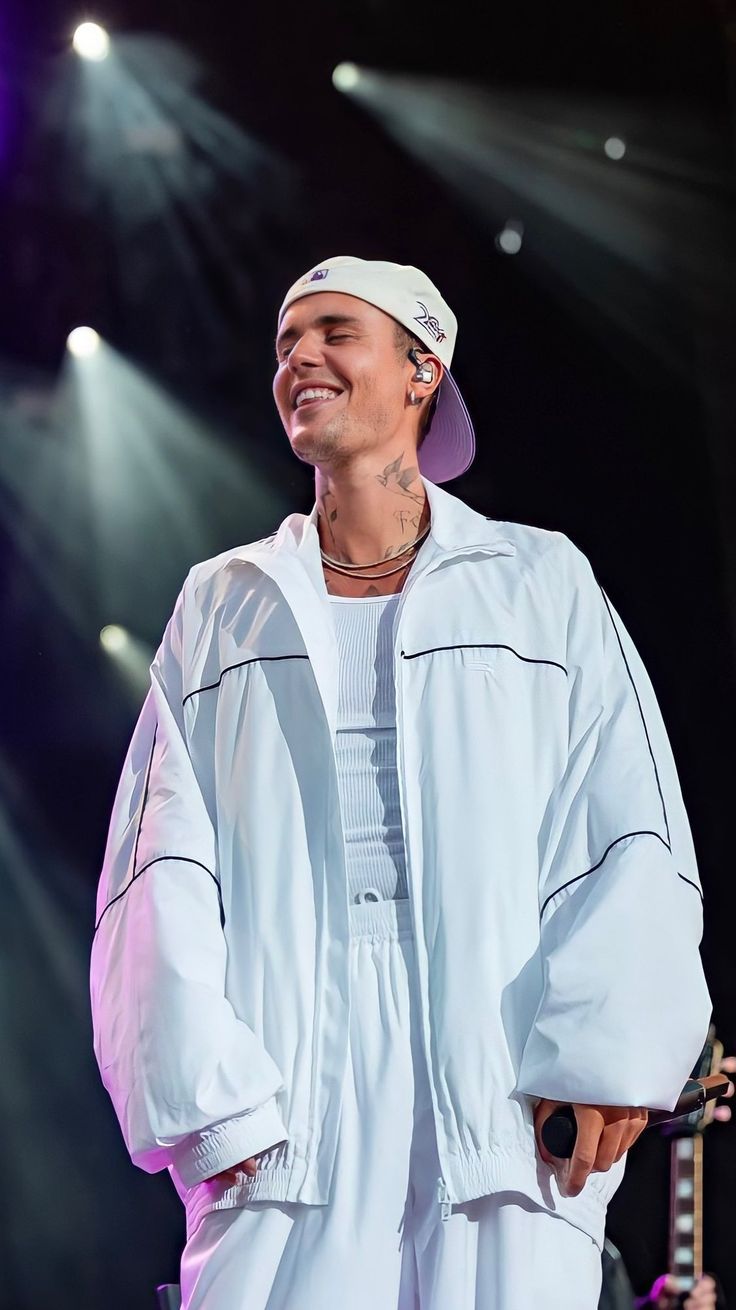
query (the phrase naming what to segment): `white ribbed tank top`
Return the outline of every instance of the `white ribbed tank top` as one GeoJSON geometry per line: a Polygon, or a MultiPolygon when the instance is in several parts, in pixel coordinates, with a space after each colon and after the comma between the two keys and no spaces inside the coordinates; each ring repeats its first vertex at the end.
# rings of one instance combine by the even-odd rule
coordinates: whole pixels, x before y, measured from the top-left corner
{"type": "Polygon", "coordinates": [[[330,597],[339,655],[339,687],[336,744],[337,774],[345,837],[349,902],[407,898],[404,839],[401,824],[396,761],[396,728],[393,648],[394,620],[400,595],[365,598],[330,597]]]}

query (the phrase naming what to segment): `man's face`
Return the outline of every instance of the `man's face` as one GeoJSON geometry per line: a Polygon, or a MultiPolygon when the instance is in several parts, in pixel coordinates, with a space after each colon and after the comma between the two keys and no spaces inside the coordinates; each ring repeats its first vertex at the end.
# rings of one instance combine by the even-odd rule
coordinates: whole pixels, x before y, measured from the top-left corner
{"type": "Polygon", "coordinates": [[[394,319],[372,305],[343,293],[319,292],[300,298],[289,307],[282,321],[276,343],[278,363],[273,388],[277,408],[295,455],[313,465],[343,465],[359,454],[372,452],[389,443],[407,417],[406,402],[411,363],[402,360],[396,348],[394,319]]]}

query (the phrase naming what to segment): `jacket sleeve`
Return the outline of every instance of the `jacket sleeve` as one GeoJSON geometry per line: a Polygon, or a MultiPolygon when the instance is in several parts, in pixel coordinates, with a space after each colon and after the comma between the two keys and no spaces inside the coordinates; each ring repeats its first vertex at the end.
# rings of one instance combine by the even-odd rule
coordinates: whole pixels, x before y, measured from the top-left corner
{"type": "Polygon", "coordinates": [[[691,834],[669,742],[649,678],[620,618],[597,584],[586,558],[565,539],[565,577],[556,580],[573,599],[569,609],[566,660],[569,696],[569,737],[566,768],[549,804],[540,838],[541,878],[540,882],[542,997],[522,1058],[518,1088],[529,1095],[576,1102],[672,1108],[705,1043],[711,1008],[698,950],[702,929],[702,898],[691,834]]]}
{"type": "Polygon", "coordinates": [[[287,1138],[274,1096],[283,1086],[282,1075],[254,1032],[237,1016],[225,993],[227,956],[214,831],[186,744],[182,712],[181,640],[184,588],[151,668],[151,685],[128,751],[114,804],[98,895],[97,920],[91,959],[91,992],[95,1054],[133,1162],[151,1173],[172,1164],[187,1187],[287,1138]]]}

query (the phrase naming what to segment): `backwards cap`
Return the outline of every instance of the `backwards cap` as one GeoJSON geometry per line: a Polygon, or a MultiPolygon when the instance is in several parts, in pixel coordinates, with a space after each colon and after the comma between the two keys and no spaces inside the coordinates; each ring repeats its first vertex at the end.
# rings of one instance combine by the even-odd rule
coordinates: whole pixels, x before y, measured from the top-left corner
{"type": "Polygon", "coordinates": [[[442,483],[459,476],[470,466],[475,454],[475,435],[468,411],[458,387],[449,370],[457,334],[457,319],[430,279],[417,267],[384,261],[369,261],[350,256],[337,256],[324,261],[301,277],[288,291],[279,312],[279,325],[289,305],[308,295],[321,292],[336,292],[353,296],[375,306],[396,320],[441,360],[445,369],[431,423],[418,451],[420,473],[434,483],[442,483]]]}

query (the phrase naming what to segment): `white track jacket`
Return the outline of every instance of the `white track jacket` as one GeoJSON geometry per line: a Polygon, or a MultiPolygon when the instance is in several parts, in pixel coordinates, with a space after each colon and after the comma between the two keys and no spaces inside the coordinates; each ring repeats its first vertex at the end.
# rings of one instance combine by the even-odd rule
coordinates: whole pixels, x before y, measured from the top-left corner
{"type": "MultiPolygon", "coordinates": [[[[581,553],[561,534],[489,520],[426,480],[432,530],[403,590],[395,619],[397,762],[424,1041],[441,1169],[437,1200],[445,1207],[502,1189],[520,1192],[602,1240],[605,1207],[624,1166],[591,1177],[579,1198],[561,1198],[550,1170],[537,1158],[532,1122],[533,1098],[672,1108],[704,1044],[711,1010],[699,956],[703,906],[694,852],[673,758],[650,682],[628,635],[581,553]]],[[[337,703],[336,643],[320,559],[315,511],[289,516],[273,536],[198,565],[189,572],[152,667],[152,684],[130,746],[116,797],[99,891],[91,982],[96,1056],[133,1161],[150,1173],[168,1166],[193,1226],[204,1212],[261,1199],[327,1204],[336,1148],[349,1018],[347,879],[333,744],[337,703]],[[256,1177],[228,1187],[212,1175],[270,1147],[256,1177]]],[[[376,1106],[375,1149],[380,1151],[381,1106],[376,1106]]]]}

